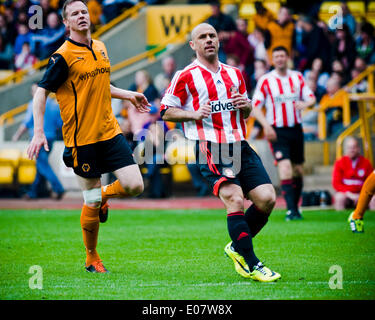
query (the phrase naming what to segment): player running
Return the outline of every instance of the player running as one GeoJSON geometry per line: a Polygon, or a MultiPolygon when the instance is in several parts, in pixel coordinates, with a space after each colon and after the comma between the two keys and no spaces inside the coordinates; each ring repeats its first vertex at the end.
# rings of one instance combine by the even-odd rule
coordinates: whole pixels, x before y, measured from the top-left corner
{"type": "Polygon", "coordinates": [[[209,182],[215,195],[219,197],[224,204],[227,212],[227,223],[229,234],[232,241],[224,248],[225,252],[233,261],[237,272],[243,277],[265,282],[275,281],[280,278],[280,274],[272,271],[261,263],[254,253],[252,239],[264,226],[267,222],[275,203],[275,191],[259,157],[245,140],[246,132],[244,119],[250,115],[251,105],[247,95],[245,83],[239,70],[221,63],[218,59],[219,42],[217,33],[211,25],[204,23],[194,28],[191,34],[190,46],[195,51],[197,59],[183,70],[177,72],[171,82],[162,100],[161,113],[163,120],[167,121],[182,122],[184,133],[187,138],[196,142],[196,157],[201,173],[209,182]],[[244,213],[244,197],[251,199],[253,203],[244,213]],[[231,153],[233,157],[232,162],[228,161],[231,153]]]}
{"type": "Polygon", "coordinates": [[[141,112],[148,112],[148,102],[143,94],[120,89],[110,85],[110,64],[106,48],[101,41],[91,39],[89,14],[85,1],[77,0],[68,0],[64,2],[63,11],[64,24],[70,31],[70,36],[60,48],[51,56],[45,73],[35,94],[33,107],[34,119],[34,136],[28,148],[28,154],[29,158],[37,157],[42,146],[48,152],[48,145],[43,129],[44,114],[46,99],[50,92],[55,92],[58,101],[63,122],[63,136],[65,147],[63,158],[66,165],[73,168],[83,192],[84,203],[81,214],[81,224],[84,244],[86,248],[86,271],[91,272],[106,273],[107,269],[104,266],[96,249],[99,229],[99,221],[104,222],[107,218],[107,199],[113,197],[135,196],[143,192],[143,180],[138,165],[133,161],[132,153],[112,112],[111,103],[111,98],[115,98],[129,100],[141,112]],[[101,190],[100,174],[113,171],[118,180],[101,190]]]}
{"type": "Polygon", "coordinates": [[[359,197],[358,202],[354,211],[350,215],[348,219],[349,224],[351,229],[353,233],[364,233],[364,225],[363,218],[366,211],[370,203],[375,192],[375,171],[373,171],[366,179],[361,190],[359,197]]]}
{"type": "Polygon", "coordinates": [[[304,141],[303,132],[301,124],[301,110],[309,107],[315,104],[316,100],[313,93],[306,84],[301,73],[293,70],[289,70],[287,66],[288,58],[288,53],[286,48],[280,46],[273,49],[272,54],[273,62],[275,69],[261,77],[258,82],[254,93],[252,102],[254,108],[252,114],[257,119],[264,129],[265,137],[269,140],[274,156],[276,160],[283,194],[286,202],[287,208],[286,220],[293,220],[302,218],[298,205],[302,193],[303,183],[304,141]],[[264,104],[267,111],[265,117],[261,109],[264,104]]]}

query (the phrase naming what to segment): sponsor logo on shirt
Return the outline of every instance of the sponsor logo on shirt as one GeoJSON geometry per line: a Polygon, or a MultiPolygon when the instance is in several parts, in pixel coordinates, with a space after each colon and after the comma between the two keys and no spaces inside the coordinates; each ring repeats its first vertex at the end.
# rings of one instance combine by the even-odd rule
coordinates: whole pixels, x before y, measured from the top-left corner
{"type": "Polygon", "coordinates": [[[292,94],[284,95],[286,94],[281,94],[274,97],[274,102],[277,103],[285,103],[291,101],[298,101],[299,99],[299,95],[297,94],[292,94]]]}
{"type": "Polygon", "coordinates": [[[210,112],[215,113],[226,112],[230,111],[234,111],[236,110],[231,100],[218,100],[216,101],[211,101],[210,103],[212,111],[210,112]]]}
{"type": "Polygon", "coordinates": [[[109,73],[110,73],[110,67],[104,67],[102,68],[97,68],[92,71],[83,73],[79,77],[80,80],[87,80],[91,78],[93,78],[100,74],[109,73]]]}

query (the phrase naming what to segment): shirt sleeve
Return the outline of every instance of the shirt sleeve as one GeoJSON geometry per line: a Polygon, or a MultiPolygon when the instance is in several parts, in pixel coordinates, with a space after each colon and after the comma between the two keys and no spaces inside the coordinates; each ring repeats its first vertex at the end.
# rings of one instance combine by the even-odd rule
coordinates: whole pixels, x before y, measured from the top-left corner
{"type": "Polygon", "coordinates": [[[186,102],[188,94],[187,93],[185,80],[183,78],[181,72],[177,72],[174,76],[161,102],[160,112],[163,114],[169,107],[174,107],[183,108],[186,102]]]}
{"type": "Polygon", "coordinates": [[[314,94],[311,89],[307,86],[303,77],[302,74],[299,74],[298,76],[300,83],[300,100],[301,98],[304,102],[305,101],[309,100],[315,97],[314,94]]]}
{"type": "Polygon", "coordinates": [[[61,85],[67,80],[69,72],[68,66],[65,60],[61,54],[55,54],[50,57],[47,67],[42,80],[39,82],[38,86],[43,88],[49,91],[56,92],[61,85]]]}
{"type": "Polygon", "coordinates": [[[253,94],[252,103],[253,103],[253,107],[257,107],[261,108],[264,104],[266,99],[267,94],[266,91],[266,79],[263,77],[261,77],[257,83],[256,87],[253,94]]]}

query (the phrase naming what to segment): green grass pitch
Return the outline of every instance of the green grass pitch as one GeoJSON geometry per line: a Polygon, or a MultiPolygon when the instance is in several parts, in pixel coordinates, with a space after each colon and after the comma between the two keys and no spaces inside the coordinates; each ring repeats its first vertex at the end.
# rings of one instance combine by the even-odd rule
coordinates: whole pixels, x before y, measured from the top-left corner
{"type": "Polygon", "coordinates": [[[375,212],[367,212],[365,219],[365,234],[352,234],[346,221],[349,211],[337,212],[328,210],[305,211],[303,221],[284,222],[284,211],[275,210],[264,230],[254,240],[255,251],[258,257],[270,267],[282,275],[282,279],[275,283],[259,283],[241,278],[234,270],[231,260],[224,256],[223,248],[229,240],[226,227],[226,216],[224,210],[111,210],[109,219],[100,229],[98,251],[111,274],[92,274],[85,272],[83,266],[85,257],[81,234],[79,210],[0,210],[0,299],[113,299],[140,300],[147,299],[190,300],[309,299],[375,299],[375,212]],[[27,273],[33,264],[42,267],[43,279],[43,289],[29,289],[29,279],[34,275],[27,273]],[[342,270],[342,288],[330,289],[330,282],[337,285],[340,274],[334,266],[342,270]]]}

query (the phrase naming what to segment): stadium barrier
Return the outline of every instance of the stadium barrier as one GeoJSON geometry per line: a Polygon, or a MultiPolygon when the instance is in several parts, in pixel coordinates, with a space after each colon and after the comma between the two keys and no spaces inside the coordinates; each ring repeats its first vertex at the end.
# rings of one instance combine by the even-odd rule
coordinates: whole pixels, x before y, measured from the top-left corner
{"type": "Polygon", "coordinates": [[[345,138],[353,134],[360,129],[360,135],[362,139],[363,145],[364,156],[374,165],[373,149],[372,144],[371,133],[375,133],[375,108],[369,109],[366,102],[372,102],[373,105],[375,101],[375,95],[371,94],[363,95],[365,94],[356,95],[352,94],[350,98],[353,101],[357,101],[359,110],[359,119],[357,120],[350,126],[340,134],[336,141],[336,159],[342,158],[343,152],[343,143],[345,138]]]}

